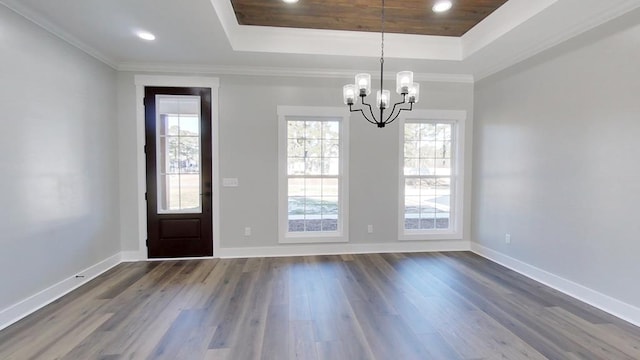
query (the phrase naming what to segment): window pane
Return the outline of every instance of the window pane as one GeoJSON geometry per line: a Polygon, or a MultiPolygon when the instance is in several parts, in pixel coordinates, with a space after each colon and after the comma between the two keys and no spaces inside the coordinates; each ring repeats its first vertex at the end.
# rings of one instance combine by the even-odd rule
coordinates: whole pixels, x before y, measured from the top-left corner
{"type": "Polygon", "coordinates": [[[420,124],[414,123],[406,123],[404,128],[405,134],[404,132],[404,137],[405,143],[409,141],[418,141],[420,138],[420,124]]]}
{"type": "Polygon", "coordinates": [[[305,142],[305,157],[318,158],[322,157],[322,144],[320,140],[318,139],[308,138],[305,142]]]}
{"type": "Polygon", "coordinates": [[[183,136],[196,136],[196,137],[200,135],[200,121],[197,116],[187,115],[181,115],[179,118],[179,125],[180,127],[179,134],[183,136]]]}
{"type": "Polygon", "coordinates": [[[289,139],[288,142],[288,150],[287,148],[288,157],[304,157],[305,152],[304,149],[304,141],[301,139],[289,139]]]}
{"type": "Polygon", "coordinates": [[[305,159],[303,158],[288,158],[288,175],[304,175],[305,171],[305,159]]]}
{"type": "Polygon", "coordinates": [[[322,136],[324,139],[331,140],[338,140],[339,138],[339,122],[335,121],[324,121],[322,125],[322,136]]]}
{"type": "Polygon", "coordinates": [[[290,178],[288,181],[288,196],[299,196],[304,197],[305,193],[305,179],[301,178],[290,178]]]}
{"type": "Polygon", "coordinates": [[[288,199],[288,211],[289,219],[293,219],[304,218],[305,208],[305,199],[302,195],[301,197],[295,196],[290,196],[288,199]]]}
{"type": "Polygon", "coordinates": [[[288,121],[287,127],[288,134],[288,138],[293,139],[298,139],[302,140],[304,139],[305,127],[304,121],[288,121]]]}
{"type": "Polygon", "coordinates": [[[436,139],[436,128],[434,124],[421,124],[421,127],[420,140],[425,141],[435,141],[436,139]]]}
{"type": "Polygon", "coordinates": [[[404,171],[404,175],[419,175],[419,159],[407,158],[405,158],[404,171]]]}
{"type": "Polygon", "coordinates": [[[337,231],[338,226],[338,222],[337,219],[323,219],[322,222],[322,231],[337,231]]]}
{"type": "Polygon", "coordinates": [[[436,136],[437,140],[451,140],[451,125],[449,124],[437,124],[436,127],[436,136]]]}
{"type": "Polygon", "coordinates": [[[421,141],[419,144],[419,155],[421,158],[425,158],[432,159],[436,157],[436,147],[434,143],[432,142],[425,141],[421,141]]]}
{"type": "Polygon", "coordinates": [[[433,159],[420,159],[420,165],[419,174],[422,175],[431,175],[435,174],[435,160],[433,159]]]}
{"type": "Polygon", "coordinates": [[[318,178],[306,178],[305,181],[305,195],[307,196],[316,197],[318,198],[322,196],[322,179],[318,178]]]}
{"type": "Polygon", "coordinates": [[[305,161],[305,175],[321,175],[322,173],[322,166],[323,162],[321,158],[306,158],[305,161]]]}
{"type": "Polygon", "coordinates": [[[180,175],[180,209],[183,210],[191,209],[195,209],[200,207],[200,178],[199,173],[195,175],[180,175]]]}
{"type": "Polygon", "coordinates": [[[305,121],[305,138],[308,139],[321,139],[322,137],[322,121],[305,121]]]}
{"type": "Polygon", "coordinates": [[[404,157],[407,158],[418,158],[420,154],[419,147],[419,141],[406,141],[404,145],[404,157]]]}
{"type": "Polygon", "coordinates": [[[337,197],[338,195],[338,186],[339,182],[338,179],[334,178],[332,179],[323,179],[322,182],[322,192],[323,196],[330,196],[337,197]]]}
{"type": "Polygon", "coordinates": [[[338,212],[338,197],[333,197],[327,196],[329,197],[323,197],[322,199],[321,206],[323,218],[337,218],[338,212]]]}
{"type": "Polygon", "coordinates": [[[324,140],[322,143],[322,149],[323,153],[322,155],[326,158],[335,158],[339,157],[339,142],[335,140],[324,140]]]}
{"type": "Polygon", "coordinates": [[[328,158],[323,161],[322,174],[324,175],[335,176],[339,175],[339,159],[337,158],[328,158]]]}
{"type": "Polygon", "coordinates": [[[179,161],[178,165],[181,173],[191,173],[198,172],[199,159],[200,153],[200,146],[198,137],[183,137],[181,136],[178,150],[179,154],[179,161]]]}

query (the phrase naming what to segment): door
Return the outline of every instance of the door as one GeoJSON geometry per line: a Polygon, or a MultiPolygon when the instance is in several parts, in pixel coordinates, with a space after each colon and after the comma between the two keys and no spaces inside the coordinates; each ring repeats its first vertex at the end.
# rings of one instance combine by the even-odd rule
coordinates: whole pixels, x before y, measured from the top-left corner
{"type": "Polygon", "coordinates": [[[202,88],[145,87],[145,118],[147,205],[148,258],[161,258],[213,256],[212,224],[212,164],[211,121],[211,88],[202,88]]]}

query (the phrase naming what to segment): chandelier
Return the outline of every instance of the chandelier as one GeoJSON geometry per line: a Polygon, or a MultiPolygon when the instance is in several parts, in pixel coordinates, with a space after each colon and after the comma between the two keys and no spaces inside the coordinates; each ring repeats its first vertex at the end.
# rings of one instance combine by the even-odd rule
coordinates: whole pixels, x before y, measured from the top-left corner
{"type": "Polygon", "coordinates": [[[402,111],[411,111],[413,108],[413,104],[418,102],[419,98],[419,84],[413,82],[413,72],[409,71],[402,71],[397,73],[396,80],[396,92],[402,96],[402,100],[394,104],[389,113],[385,114],[385,109],[390,108],[390,91],[384,89],[383,83],[384,79],[383,73],[384,69],[384,41],[385,19],[385,1],[382,0],[381,21],[381,46],[380,69],[380,90],[377,91],[376,100],[376,105],[379,110],[379,117],[377,118],[370,103],[365,102],[365,97],[371,94],[371,75],[367,73],[362,73],[355,75],[355,84],[348,84],[343,87],[343,93],[344,103],[349,106],[350,112],[360,112],[367,121],[381,128],[397,119],[402,111]],[[356,102],[356,96],[360,97],[362,107],[358,108],[352,108],[356,102]],[[410,104],[407,108],[405,104],[410,104]]]}

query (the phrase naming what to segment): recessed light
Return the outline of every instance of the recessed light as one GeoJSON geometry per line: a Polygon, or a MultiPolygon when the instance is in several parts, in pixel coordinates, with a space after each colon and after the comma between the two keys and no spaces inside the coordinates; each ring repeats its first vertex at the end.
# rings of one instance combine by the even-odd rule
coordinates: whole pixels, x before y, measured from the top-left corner
{"type": "Polygon", "coordinates": [[[288,3],[296,3],[299,1],[297,0],[282,0],[283,2],[288,3]]]}
{"type": "Polygon", "coordinates": [[[451,1],[439,1],[433,6],[432,10],[437,13],[439,13],[447,11],[451,9],[452,5],[451,1]]]}
{"type": "Polygon", "coordinates": [[[154,34],[144,31],[140,31],[136,33],[138,37],[144,40],[151,41],[155,40],[156,38],[154,34]]]}

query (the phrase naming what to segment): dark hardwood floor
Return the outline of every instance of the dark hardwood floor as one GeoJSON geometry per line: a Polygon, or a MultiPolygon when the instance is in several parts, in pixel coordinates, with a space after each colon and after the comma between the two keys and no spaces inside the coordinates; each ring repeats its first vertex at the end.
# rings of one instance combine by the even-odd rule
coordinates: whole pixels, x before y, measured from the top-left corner
{"type": "Polygon", "coordinates": [[[0,332],[0,359],[103,359],[227,359],[232,360],[255,359],[446,359],[640,359],[640,329],[471,253],[417,253],[413,254],[386,254],[126,263],[118,266],[68,295],[0,332]]]}

